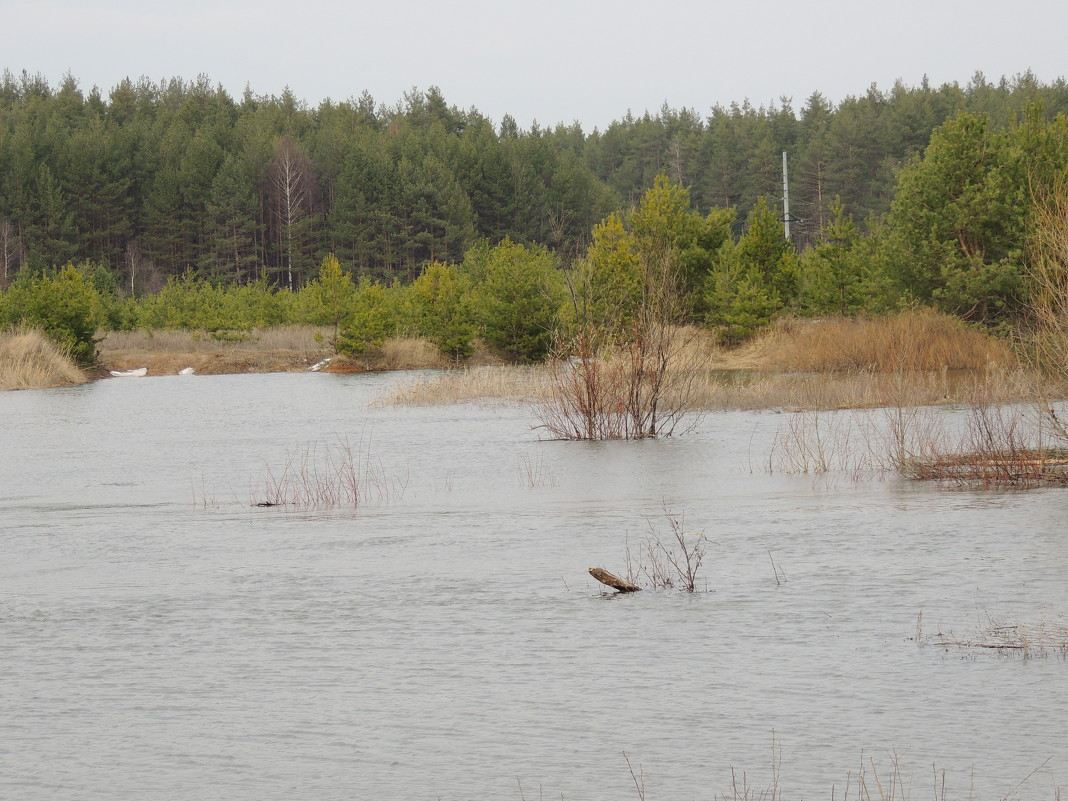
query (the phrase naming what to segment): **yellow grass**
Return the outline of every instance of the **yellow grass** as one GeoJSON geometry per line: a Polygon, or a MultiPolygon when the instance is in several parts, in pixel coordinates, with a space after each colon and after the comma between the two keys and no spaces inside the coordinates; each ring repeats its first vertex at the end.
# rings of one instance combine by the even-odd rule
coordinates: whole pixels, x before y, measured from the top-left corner
{"type": "Polygon", "coordinates": [[[397,338],[386,341],[381,348],[381,369],[392,370],[429,369],[446,367],[448,363],[447,357],[435,346],[427,340],[419,338],[397,338]]]}
{"type": "MultiPolygon", "coordinates": [[[[928,311],[912,311],[885,318],[866,320],[835,319],[783,321],[746,346],[727,350],[716,345],[712,334],[702,329],[680,329],[673,370],[686,374],[684,407],[698,409],[828,409],[965,403],[979,391],[991,400],[1012,401],[1033,397],[1036,377],[1020,367],[1007,345],[954,319],[928,311]]],[[[220,337],[204,332],[174,331],[107,332],[100,344],[101,362],[107,370],[148,366],[150,375],[171,374],[190,366],[200,373],[300,371],[332,355],[330,327],[285,326],[220,337]]],[[[362,359],[333,359],[329,371],[441,369],[433,377],[415,377],[396,386],[382,403],[417,405],[486,401],[539,403],[550,396],[552,366],[500,366],[486,349],[479,347],[465,369],[448,369],[451,363],[426,339],[393,339],[362,359]]],[[[1045,387],[1047,395],[1063,395],[1064,389],[1045,387]]]]}
{"type": "Polygon", "coordinates": [[[867,319],[830,318],[816,321],[788,320],[778,323],[746,349],[748,355],[761,363],[761,369],[807,372],[878,372],[962,370],[977,370],[1020,366],[1009,345],[953,317],[922,309],[891,316],[867,319]]]}
{"type": "Polygon", "coordinates": [[[31,330],[0,331],[0,390],[30,389],[72,386],[87,382],[87,377],[66,354],[39,331],[31,330]]]}
{"type": "Polygon", "coordinates": [[[99,345],[101,363],[109,370],[122,370],[148,366],[150,375],[173,374],[186,367],[192,367],[199,374],[302,371],[333,353],[329,343],[333,328],[308,326],[280,326],[230,334],[215,335],[201,331],[167,330],[116,332],[106,332],[99,345]]]}
{"type": "Polygon", "coordinates": [[[215,335],[205,331],[163,330],[111,331],[104,334],[99,346],[101,352],[116,351],[137,351],[149,353],[206,353],[224,350],[263,351],[292,351],[312,355],[320,353],[327,345],[328,338],[332,335],[332,327],[294,326],[274,327],[230,334],[222,333],[215,335]]]}
{"type": "MultiPolygon", "coordinates": [[[[1010,402],[1028,399],[1034,396],[1036,376],[1021,367],[1006,344],[942,315],[920,311],[868,322],[839,319],[783,322],[743,348],[727,350],[716,345],[710,332],[692,328],[680,329],[673,369],[693,378],[678,384],[685,387],[687,407],[704,410],[749,409],[838,409],[966,403],[978,393],[992,400],[1010,402]]],[[[501,367],[443,372],[435,376],[414,379],[393,388],[383,403],[426,405],[496,400],[539,403],[551,392],[550,367],[501,367]]]]}
{"type": "Polygon", "coordinates": [[[549,368],[545,366],[484,366],[471,368],[449,370],[427,377],[421,377],[403,381],[394,386],[379,402],[388,405],[420,406],[470,402],[535,402],[546,399],[551,389],[549,368]]]}

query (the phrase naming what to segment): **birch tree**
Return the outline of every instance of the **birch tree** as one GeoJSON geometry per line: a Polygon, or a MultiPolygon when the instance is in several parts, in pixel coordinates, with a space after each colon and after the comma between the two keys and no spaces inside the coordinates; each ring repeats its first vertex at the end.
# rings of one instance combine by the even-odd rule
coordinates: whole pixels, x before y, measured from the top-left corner
{"type": "Polygon", "coordinates": [[[291,291],[296,288],[295,274],[299,271],[299,260],[302,255],[303,238],[315,206],[317,193],[311,162],[293,139],[284,135],[277,144],[267,171],[267,195],[272,236],[280,255],[280,264],[285,274],[285,284],[291,291]]]}

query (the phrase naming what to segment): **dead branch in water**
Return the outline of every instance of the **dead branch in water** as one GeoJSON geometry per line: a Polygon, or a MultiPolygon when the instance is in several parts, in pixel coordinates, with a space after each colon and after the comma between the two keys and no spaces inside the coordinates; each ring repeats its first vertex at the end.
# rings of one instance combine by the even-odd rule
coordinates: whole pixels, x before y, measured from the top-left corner
{"type": "Polygon", "coordinates": [[[590,575],[600,582],[622,593],[636,592],[641,590],[641,587],[631,583],[601,568],[589,568],[590,575]]]}

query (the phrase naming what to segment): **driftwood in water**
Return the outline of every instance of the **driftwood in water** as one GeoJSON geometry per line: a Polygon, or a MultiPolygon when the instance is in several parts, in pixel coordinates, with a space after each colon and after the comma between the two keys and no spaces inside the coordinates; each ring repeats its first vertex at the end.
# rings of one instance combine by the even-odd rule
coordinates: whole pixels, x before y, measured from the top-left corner
{"type": "Polygon", "coordinates": [[[590,575],[600,582],[621,592],[632,592],[641,591],[640,587],[625,580],[601,568],[589,568],[590,575]]]}

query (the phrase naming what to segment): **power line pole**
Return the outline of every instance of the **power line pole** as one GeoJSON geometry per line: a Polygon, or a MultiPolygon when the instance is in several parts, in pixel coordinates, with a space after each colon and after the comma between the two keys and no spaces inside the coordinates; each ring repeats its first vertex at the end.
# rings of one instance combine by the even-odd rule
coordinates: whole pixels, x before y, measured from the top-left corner
{"type": "Polygon", "coordinates": [[[789,204],[788,173],[787,156],[787,151],[784,150],[782,154],[783,197],[783,219],[785,227],[785,240],[791,241],[791,232],[790,228],[791,218],[789,204]]]}

